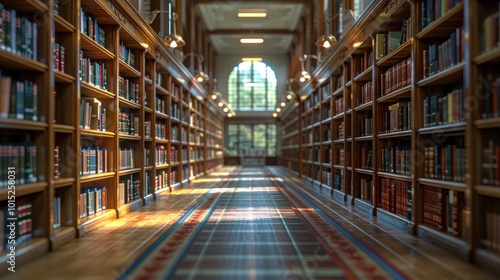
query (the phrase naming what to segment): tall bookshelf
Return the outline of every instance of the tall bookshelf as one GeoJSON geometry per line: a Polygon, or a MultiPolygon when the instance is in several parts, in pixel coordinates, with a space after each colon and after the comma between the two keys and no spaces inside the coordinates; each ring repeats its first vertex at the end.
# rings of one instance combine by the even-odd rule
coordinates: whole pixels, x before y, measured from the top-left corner
{"type": "MultiPolygon", "coordinates": [[[[156,31],[146,23],[128,1],[87,0],[83,1],[23,0],[19,1],[0,1],[5,15],[17,15],[22,28],[11,31],[17,34],[25,33],[21,40],[23,46],[17,46],[10,35],[0,46],[1,82],[11,80],[3,96],[14,100],[13,105],[0,112],[0,152],[2,175],[0,182],[0,223],[5,226],[10,194],[8,187],[15,185],[17,225],[16,264],[23,263],[78,237],[157,198],[161,193],[186,184],[222,164],[222,112],[207,98],[203,87],[195,82],[192,75],[164,46],[156,31]],[[9,170],[15,170],[15,181],[8,182],[9,170]]],[[[4,240],[2,240],[2,267],[6,267],[7,253],[4,240]]],[[[8,20],[2,17],[3,30],[11,35],[8,20]]]]}
{"type": "MultiPolygon", "coordinates": [[[[498,88],[499,77],[494,68],[500,62],[499,39],[499,2],[474,0],[450,1],[432,0],[402,1],[373,1],[363,15],[322,62],[312,81],[303,85],[299,92],[301,96],[299,126],[292,126],[295,109],[284,110],[284,135],[303,135],[295,149],[301,151],[299,160],[305,167],[297,172],[311,182],[320,181],[322,186],[331,187],[333,200],[351,205],[356,209],[376,216],[378,220],[425,239],[493,271],[497,271],[500,263],[498,220],[499,215],[498,200],[500,149],[498,132],[499,124],[498,88]],[[316,167],[313,149],[318,145],[314,138],[316,127],[320,127],[321,172],[331,172],[332,180],[320,180],[314,171],[316,167]],[[315,105],[319,105],[320,119],[314,118],[315,105]]],[[[291,169],[285,155],[288,138],[284,137],[283,165],[291,169]]]]}

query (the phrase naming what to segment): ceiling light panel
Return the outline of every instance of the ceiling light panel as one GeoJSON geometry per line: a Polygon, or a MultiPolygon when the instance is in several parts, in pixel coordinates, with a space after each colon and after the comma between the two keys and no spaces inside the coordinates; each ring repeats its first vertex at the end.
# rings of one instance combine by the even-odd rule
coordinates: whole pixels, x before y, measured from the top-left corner
{"type": "Polygon", "coordinates": [[[264,9],[242,9],[238,11],[238,17],[241,18],[263,18],[267,17],[267,11],[264,9]]]}

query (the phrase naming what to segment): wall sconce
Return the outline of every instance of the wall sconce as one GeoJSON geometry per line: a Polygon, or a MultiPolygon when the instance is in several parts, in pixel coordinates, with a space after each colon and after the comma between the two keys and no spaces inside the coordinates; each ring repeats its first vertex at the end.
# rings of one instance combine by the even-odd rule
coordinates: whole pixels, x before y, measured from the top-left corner
{"type": "Polygon", "coordinates": [[[215,78],[213,78],[213,89],[211,93],[209,93],[209,97],[213,100],[217,100],[217,99],[222,97],[222,94],[221,93],[217,91],[216,87],[217,79],[215,78]]]}
{"type": "Polygon", "coordinates": [[[322,62],[321,61],[316,55],[304,55],[298,59],[301,61],[301,72],[299,76],[299,81],[302,82],[302,83],[311,79],[311,76],[308,71],[305,70],[305,62],[307,58],[313,58],[317,60],[318,62],[322,62]]]}
{"type": "MultiPolygon", "coordinates": [[[[316,42],[316,46],[328,49],[329,48],[334,46],[337,44],[337,40],[335,36],[333,36],[330,32],[330,24],[326,24],[326,34],[322,35],[316,42]]],[[[333,17],[329,18],[324,21],[324,23],[328,23],[334,19],[338,17],[338,14],[333,17]]]]}
{"type": "Polygon", "coordinates": [[[285,96],[287,100],[292,100],[296,94],[292,90],[291,85],[292,87],[292,82],[295,80],[291,79],[290,79],[287,85],[287,91],[285,96]]]}
{"type": "Polygon", "coordinates": [[[174,12],[165,11],[153,10],[150,14],[150,19],[146,21],[150,24],[152,24],[158,13],[167,13],[171,16],[169,16],[169,20],[172,24],[172,29],[171,34],[167,35],[164,39],[164,44],[169,47],[174,48],[183,47],[185,44],[185,42],[181,36],[176,33],[176,28],[177,14],[174,12]]]}
{"type": "Polygon", "coordinates": [[[192,52],[185,55],[184,58],[185,60],[188,56],[192,55],[198,58],[198,70],[199,72],[195,75],[195,79],[200,83],[208,82],[209,78],[207,74],[203,72],[202,62],[204,61],[204,56],[194,53],[193,54],[192,52]]]}

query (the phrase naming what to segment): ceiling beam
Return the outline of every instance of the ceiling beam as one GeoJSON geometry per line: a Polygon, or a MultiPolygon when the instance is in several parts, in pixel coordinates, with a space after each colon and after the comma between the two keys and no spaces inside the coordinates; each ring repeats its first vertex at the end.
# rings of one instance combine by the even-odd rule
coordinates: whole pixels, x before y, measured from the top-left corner
{"type": "MultiPolygon", "coordinates": [[[[251,1],[244,1],[245,5],[246,4],[248,3],[250,4],[257,3],[261,2],[267,4],[277,3],[290,4],[308,4],[312,2],[314,0],[255,0],[251,1]]],[[[238,4],[238,2],[243,2],[243,1],[225,0],[227,1],[219,0],[192,0],[193,5],[200,4],[220,4],[226,2],[229,4],[238,4]]]]}
{"type": "Polygon", "coordinates": [[[285,29],[218,29],[216,30],[210,31],[206,31],[207,36],[208,35],[229,35],[242,34],[249,35],[247,34],[258,35],[266,34],[277,35],[295,35],[296,33],[297,32],[285,29]]]}

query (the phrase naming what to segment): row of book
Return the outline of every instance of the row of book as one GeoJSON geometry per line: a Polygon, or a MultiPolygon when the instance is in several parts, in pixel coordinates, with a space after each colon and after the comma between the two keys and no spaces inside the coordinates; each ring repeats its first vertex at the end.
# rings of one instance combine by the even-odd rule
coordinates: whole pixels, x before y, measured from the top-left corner
{"type": "Polygon", "coordinates": [[[54,173],[53,175],[54,179],[59,179],[60,175],[60,171],[59,167],[60,163],[59,152],[59,146],[56,145],[54,149],[54,173]]]}
{"type": "Polygon", "coordinates": [[[340,148],[338,151],[338,159],[339,165],[344,165],[345,163],[345,150],[344,148],[340,148]]]}
{"type": "Polygon", "coordinates": [[[0,144],[0,188],[6,188],[12,185],[18,185],[36,182],[37,180],[37,147],[33,144],[29,142],[21,144],[0,144]],[[9,184],[9,180],[13,179],[15,180],[15,184],[9,184]],[[11,172],[8,171],[15,171],[11,172]]]}
{"type": "Polygon", "coordinates": [[[484,234],[481,240],[481,245],[489,250],[493,251],[500,252],[500,214],[498,213],[488,211],[484,215],[484,234]]]}
{"type": "Polygon", "coordinates": [[[173,163],[177,163],[179,161],[179,157],[177,156],[179,156],[178,151],[175,146],[171,146],[170,162],[173,163]]]}
{"type": "Polygon", "coordinates": [[[500,186],[500,142],[497,135],[497,139],[488,139],[487,144],[483,148],[482,171],[483,172],[482,177],[482,184],[487,185],[496,186],[500,186]]]}
{"type": "Polygon", "coordinates": [[[450,36],[447,40],[440,44],[429,44],[428,49],[423,51],[423,77],[425,78],[433,75],[457,64],[463,61],[464,57],[463,41],[464,39],[464,31],[463,27],[456,28],[454,32],[450,34],[450,36]]]}
{"type": "Polygon", "coordinates": [[[53,50],[54,61],[55,67],[54,65],[55,70],[65,73],[65,48],[61,45],[55,42],[54,41],[53,50]]]}
{"type": "Polygon", "coordinates": [[[160,164],[166,164],[168,163],[167,158],[168,160],[168,150],[164,147],[166,146],[157,146],[155,150],[155,164],[159,165],[160,164]]]}
{"type": "Polygon", "coordinates": [[[452,181],[465,182],[466,166],[466,161],[465,148],[452,144],[454,145],[437,146],[425,147],[424,154],[425,159],[424,170],[424,177],[452,181]]]}
{"type": "Polygon", "coordinates": [[[335,173],[333,177],[333,188],[340,191],[345,192],[344,174],[344,171],[342,170],[341,169],[339,173],[335,173]]]}
{"type": "Polygon", "coordinates": [[[337,129],[337,133],[338,139],[343,139],[345,136],[345,126],[344,122],[342,122],[338,124],[337,129]]]}
{"type": "Polygon", "coordinates": [[[360,59],[358,61],[358,65],[354,68],[357,70],[356,75],[358,75],[362,73],[366,70],[373,65],[373,59],[372,52],[370,51],[366,51],[362,54],[364,55],[360,55],[360,59]]]}
{"type": "Polygon", "coordinates": [[[145,121],[144,132],[145,138],[151,138],[151,121],[145,121]]]}
{"type": "Polygon", "coordinates": [[[147,148],[145,148],[144,151],[144,166],[147,167],[152,166],[151,163],[152,162],[151,159],[151,150],[147,148]]]}
{"type": "Polygon", "coordinates": [[[176,103],[171,103],[171,108],[170,115],[172,118],[179,119],[179,115],[178,104],[176,103]]]}
{"type": "Polygon", "coordinates": [[[32,22],[24,16],[20,16],[15,9],[5,8],[0,2],[0,39],[0,49],[34,60],[38,60],[38,26],[36,22],[32,22]]]}
{"type": "Polygon", "coordinates": [[[321,119],[329,119],[327,118],[331,117],[331,108],[329,104],[328,104],[323,107],[322,114],[323,118],[321,119]]]}
{"type": "Polygon", "coordinates": [[[177,170],[174,169],[170,171],[172,172],[168,172],[164,170],[157,172],[157,173],[155,177],[155,190],[157,191],[166,188],[175,184],[178,182],[177,177],[177,170]]]}
{"type": "Polygon", "coordinates": [[[123,170],[135,168],[134,151],[136,151],[132,148],[119,148],[119,151],[118,156],[119,154],[118,162],[119,166],[119,170],[123,170]]]}
{"type": "Polygon", "coordinates": [[[463,88],[457,88],[446,94],[439,93],[426,96],[423,102],[424,114],[424,127],[456,123],[465,121],[465,110],[464,106],[465,100],[463,88]]]}
{"type": "Polygon", "coordinates": [[[332,182],[332,175],[330,171],[320,170],[322,171],[318,171],[319,173],[319,178],[322,183],[328,186],[331,186],[332,182]]]}
{"type": "Polygon", "coordinates": [[[156,121],[156,139],[167,139],[167,124],[163,121],[156,121]]]}
{"type": "Polygon", "coordinates": [[[121,111],[124,109],[120,108],[119,107],[118,120],[118,130],[119,134],[131,135],[135,135],[135,136],[139,135],[139,127],[140,123],[139,118],[138,116],[135,116],[133,112],[125,112],[121,111]]]}
{"type": "Polygon", "coordinates": [[[360,196],[359,198],[366,201],[371,202],[372,198],[373,190],[374,186],[373,184],[373,180],[365,178],[360,178],[360,196]]]}
{"type": "Polygon", "coordinates": [[[82,188],[79,197],[79,214],[80,220],[87,217],[92,216],[106,209],[107,205],[107,186],[99,186],[97,187],[82,188]]]}
{"type": "Polygon", "coordinates": [[[421,30],[423,30],[431,24],[439,19],[445,15],[450,10],[463,0],[423,0],[420,7],[421,9],[421,30]]]}
{"type": "Polygon", "coordinates": [[[80,146],[80,175],[88,175],[108,172],[108,152],[106,147],[90,147],[80,146]]]}
{"type": "Polygon", "coordinates": [[[335,100],[335,110],[334,114],[337,115],[344,112],[344,99],[345,98],[341,97],[335,100]]]}
{"type": "Polygon", "coordinates": [[[412,61],[411,57],[403,60],[393,66],[380,75],[380,87],[382,96],[386,95],[392,92],[405,87],[411,85],[412,77],[412,71],[411,69],[412,65],[412,61]]]}
{"type": "Polygon", "coordinates": [[[483,19],[482,23],[481,36],[481,52],[488,52],[495,49],[499,47],[500,43],[500,30],[499,26],[500,26],[499,18],[500,6],[500,1],[498,7],[492,14],[483,19]]]}
{"type": "Polygon", "coordinates": [[[127,48],[124,43],[123,41],[120,42],[119,51],[119,58],[126,63],[133,67],[135,67],[135,65],[136,61],[135,56],[131,49],[127,48]]]}
{"type": "Polygon", "coordinates": [[[399,102],[388,106],[388,111],[384,111],[384,120],[382,130],[383,133],[388,133],[402,131],[411,130],[411,102],[399,102]]]}
{"type": "Polygon", "coordinates": [[[101,101],[96,98],[88,97],[82,97],[80,104],[80,128],[87,129],[102,131],[106,131],[107,123],[106,108],[103,107],[101,101]]]}
{"type": "Polygon", "coordinates": [[[408,182],[397,180],[385,178],[380,178],[380,187],[381,191],[380,196],[380,207],[385,210],[407,219],[410,220],[412,219],[412,187],[410,182],[408,182]]]}
{"type": "Polygon", "coordinates": [[[373,169],[373,165],[372,148],[370,147],[361,147],[360,156],[360,167],[364,169],[374,170],[373,169]]]}
{"type": "Polygon", "coordinates": [[[371,117],[363,117],[359,122],[361,123],[360,128],[361,129],[360,134],[362,136],[368,136],[373,135],[373,118],[371,117]]]}
{"type": "Polygon", "coordinates": [[[137,84],[133,82],[129,79],[119,76],[118,79],[118,92],[119,96],[125,99],[135,103],[139,103],[139,84],[137,84]]]}
{"type": "Polygon", "coordinates": [[[361,89],[361,104],[359,105],[363,104],[373,101],[373,96],[372,83],[370,82],[368,82],[364,84],[361,89]]]}
{"type": "Polygon", "coordinates": [[[129,203],[141,197],[140,188],[140,180],[138,179],[134,179],[134,175],[128,175],[126,176],[121,176],[119,182],[118,188],[118,192],[119,200],[120,204],[124,204],[129,203]]]}
{"type": "Polygon", "coordinates": [[[463,236],[462,215],[464,207],[464,193],[449,189],[444,189],[431,186],[423,185],[423,224],[438,230],[457,236],[463,236]]]}
{"type": "Polygon", "coordinates": [[[156,97],[155,107],[155,111],[163,114],[167,114],[167,112],[165,108],[166,101],[164,99],[156,97]]]}
{"type": "Polygon", "coordinates": [[[2,93],[2,103],[5,102],[0,108],[0,118],[8,118],[24,120],[38,121],[38,84],[29,80],[22,81],[10,80],[10,95],[6,92],[2,93]]]}
{"type": "Polygon", "coordinates": [[[8,250],[12,247],[18,248],[21,245],[32,238],[33,234],[33,221],[32,212],[33,206],[31,201],[25,198],[17,198],[16,200],[15,207],[11,208],[4,206],[0,208],[0,236],[2,240],[0,242],[0,252],[8,250]],[[11,219],[15,217],[15,220],[11,219]]]}
{"type": "Polygon", "coordinates": [[[482,116],[482,118],[500,117],[500,77],[496,77],[491,73],[486,73],[488,74],[478,76],[479,83],[482,88],[480,94],[484,109],[482,116]]]}
{"type": "Polygon", "coordinates": [[[411,158],[412,152],[411,147],[403,146],[397,146],[393,147],[381,148],[381,162],[380,171],[390,173],[401,175],[410,176],[411,174],[411,165],[412,163],[411,158]]]}
{"type": "Polygon", "coordinates": [[[91,85],[104,90],[107,90],[107,71],[105,62],[97,61],[93,59],[85,57],[82,49],[79,56],[79,79],[84,82],[88,83],[91,85]]]}
{"type": "Polygon", "coordinates": [[[375,35],[375,59],[379,60],[385,57],[398,48],[402,44],[406,41],[413,36],[412,31],[412,17],[403,20],[400,30],[393,30],[386,33],[380,33],[375,35]]]}
{"type": "Polygon", "coordinates": [[[94,16],[87,13],[81,9],[80,10],[80,20],[81,20],[80,24],[81,32],[89,37],[97,43],[103,47],[106,47],[106,33],[104,29],[100,26],[97,20],[94,16]]]}

